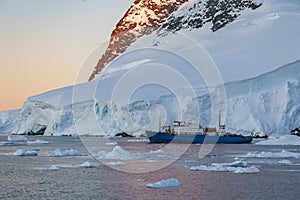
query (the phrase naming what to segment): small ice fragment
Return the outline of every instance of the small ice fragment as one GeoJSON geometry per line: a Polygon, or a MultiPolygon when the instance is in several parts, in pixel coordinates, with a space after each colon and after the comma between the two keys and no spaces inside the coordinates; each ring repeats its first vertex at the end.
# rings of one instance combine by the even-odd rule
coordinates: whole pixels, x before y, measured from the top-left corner
{"type": "Polygon", "coordinates": [[[37,140],[33,141],[27,141],[27,144],[50,144],[50,142],[43,140],[37,140]]]}
{"type": "Polygon", "coordinates": [[[148,143],[151,141],[148,139],[130,139],[126,141],[131,142],[144,142],[148,143]]]}
{"type": "Polygon", "coordinates": [[[27,141],[27,137],[22,135],[9,135],[7,139],[9,141],[27,141]]]}
{"type": "Polygon", "coordinates": [[[239,167],[233,172],[236,173],[242,174],[247,173],[258,173],[260,171],[257,167],[253,166],[249,167],[243,168],[241,167],[239,167]]]}
{"type": "Polygon", "coordinates": [[[236,162],[228,163],[212,163],[212,166],[216,166],[231,167],[247,167],[247,162],[243,161],[234,161],[236,162]]]}
{"type": "Polygon", "coordinates": [[[8,153],[8,155],[13,156],[36,156],[38,155],[37,151],[39,150],[37,149],[18,149],[20,150],[16,150],[15,152],[8,153]]]}
{"type": "Polygon", "coordinates": [[[44,171],[56,171],[60,169],[60,168],[56,166],[52,166],[50,167],[41,169],[44,171]]]}
{"type": "Polygon", "coordinates": [[[147,184],[147,187],[152,188],[169,188],[178,187],[182,185],[180,181],[178,179],[172,178],[171,179],[163,180],[159,181],[155,183],[149,184],[147,184]]]}
{"type": "Polygon", "coordinates": [[[56,149],[53,154],[53,156],[57,157],[72,156],[84,156],[88,155],[86,153],[82,153],[74,149],[73,149],[62,151],[60,149],[56,149]]]}
{"type": "Polygon", "coordinates": [[[99,163],[93,162],[84,162],[83,164],[79,165],[79,168],[97,168],[101,165],[99,163]]]}
{"type": "Polygon", "coordinates": [[[124,150],[123,148],[119,146],[115,146],[111,152],[102,151],[98,152],[95,156],[99,158],[99,159],[103,159],[120,160],[130,160],[134,159],[133,155],[129,152],[124,150]]]}
{"type": "Polygon", "coordinates": [[[105,163],[106,165],[115,166],[121,166],[125,165],[125,163],[120,161],[116,161],[118,162],[109,162],[105,163]]]}
{"type": "Polygon", "coordinates": [[[300,158],[300,153],[296,153],[287,151],[286,150],[282,150],[281,152],[250,152],[245,155],[241,155],[240,157],[244,157],[261,158],[300,158]]]}
{"type": "Polygon", "coordinates": [[[52,166],[48,168],[44,168],[41,170],[46,171],[53,171],[61,169],[69,169],[84,168],[96,168],[100,167],[100,164],[95,162],[89,162],[87,161],[82,164],[78,165],[66,165],[56,166],[52,166]]]}
{"type": "Polygon", "coordinates": [[[0,142],[0,146],[12,146],[16,145],[16,144],[12,142],[2,141],[0,142]]]}
{"type": "Polygon", "coordinates": [[[292,165],[293,163],[289,160],[281,160],[277,162],[279,163],[278,164],[288,165],[292,165]]]}
{"type": "Polygon", "coordinates": [[[243,173],[255,173],[259,172],[259,169],[254,166],[248,167],[247,166],[247,162],[243,161],[234,161],[236,162],[228,163],[212,163],[211,166],[208,165],[192,166],[190,169],[194,171],[207,171],[220,172],[224,172],[243,173]]]}
{"type": "Polygon", "coordinates": [[[109,145],[113,146],[119,144],[116,142],[108,142],[110,143],[105,143],[105,145],[109,145]]]}

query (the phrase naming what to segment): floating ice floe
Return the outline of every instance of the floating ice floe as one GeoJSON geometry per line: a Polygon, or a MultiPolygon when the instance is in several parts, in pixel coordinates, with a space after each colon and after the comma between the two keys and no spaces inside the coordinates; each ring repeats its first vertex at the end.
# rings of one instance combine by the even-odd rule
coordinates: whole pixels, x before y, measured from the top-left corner
{"type": "Polygon", "coordinates": [[[43,140],[37,140],[33,141],[27,141],[27,144],[50,144],[50,142],[43,140]]]}
{"type": "Polygon", "coordinates": [[[107,142],[109,143],[105,143],[105,145],[112,145],[110,146],[118,145],[118,143],[116,142],[107,142]]]}
{"type": "Polygon", "coordinates": [[[216,167],[220,166],[227,167],[247,167],[247,162],[243,161],[234,161],[236,162],[228,163],[212,163],[212,166],[216,166],[216,167]]]}
{"type": "Polygon", "coordinates": [[[73,149],[62,151],[60,149],[56,149],[53,153],[52,155],[56,157],[72,156],[84,156],[88,155],[86,153],[82,153],[77,150],[73,149]]]}
{"type": "Polygon", "coordinates": [[[192,166],[190,169],[194,171],[208,171],[220,172],[224,172],[243,173],[258,173],[259,171],[259,169],[257,167],[253,166],[247,167],[247,163],[244,161],[234,161],[236,162],[228,163],[212,163],[212,165],[211,166],[205,165],[196,166],[192,166]]]}
{"type": "Polygon", "coordinates": [[[100,159],[104,159],[121,160],[130,160],[134,159],[134,157],[130,152],[126,151],[121,147],[119,146],[115,146],[111,152],[102,151],[98,152],[95,156],[100,159]]]}
{"type": "Polygon", "coordinates": [[[269,137],[269,139],[267,140],[265,140],[255,143],[255,145],[300,145],[300,137],[293,135],[283,135],[285,136],[275,137],[269,137]]]}
{"type": "Polygon", "coordinates": [[[290,161],[291,160],[286,160],[270,159],[256,159],[254,160],[247,160],[248,163],[261,164],[276,165],[297,165],[297,164],[290,161]]]}
{"type": "Polygon", "coordinates": [[[44,171],[56,171],[60,169],[60,168],[56,166],[52,166],[50,167],[41,169],[44,171]]]}
{"type": "Polygon", "coordinates": [[[152,154],[156,154],[163,153],[163,149],[159,149],[157,150],[151,151],[148,153],[152,154]]]}
{"type": "Polygon", "coordinates": [[[15,152],[8,153],[8,155],[13,156],[37,156],[38,154],[39,149],[18,149],[20,150],[16,150],[15,152]]]}
{"type": "Polygon", "coordinates": [[[112,166],[121,166],[125,165],[125,163],[120,161],[116,161],[118,162],[110,162],[104,163],[104,164],[112,166]]]}
{"type": "Polygon", "coordinates": [[[13,143],[15,142],[1,141],[0,144],[0,146],[15,146],[19,144],[13,143]]]}
{"type": "Polygon", "coordinates": [[[130,139],[126,141],[131,142],[144,142],[148,143],[151,141],[148,139],[130,139]]]}
{"type": "Polygon", "coordinates": [[[56,166],[56,165],[46,168],[41,169],[44,171],[54,171],[62,169],[68,169],[85,168],[96,168],[100,167],[100,164],[96,162],[84,162],[83,164],[77,165],[66,165],[56,166]]]}
{"type": "Polygon", "coordinates": [[[286,150],[282,150],[281,152],[250,152],[245,155],[241,155],[240,157],[244,157],[259,158],[300,158],[300,153],[296,153],[287,151],[286,150]]]}
{"type": "Polygon", "coordinates": [[[235,173],[243,174],[246,173],[258,173],[260,171],[257,167],[253,166],[249,166],[251,167],[244,167],[246,168],[239,167],[233,172],[235,173]]]}
{"type": "Polygon", "coordinates": [[[85,162],[82,164],[77,166],[80,168],[96,168],[100,167],[100,164],[96,162],[85,162]]]}
{"type": "Polygon", "coordinates": [[[23,135],[9,135],[7,139],[9,141],[27,141],[27,137],[23,135]]]}
{"type": "Polygon", "coordinates": [[[172,179],[162,180],[155,183],[147,184],[147,187],[152,188],[169,188],[178,187],[182,185],[180,181],[179,180],[175,178],[170,178],[172,179]]]}

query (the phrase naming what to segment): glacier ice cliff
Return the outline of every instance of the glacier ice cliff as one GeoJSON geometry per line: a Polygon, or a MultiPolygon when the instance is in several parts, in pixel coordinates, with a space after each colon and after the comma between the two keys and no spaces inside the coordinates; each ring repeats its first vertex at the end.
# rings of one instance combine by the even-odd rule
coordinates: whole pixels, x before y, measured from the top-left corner
{"type": "MultiPolygon", "coordinates": [[[[157,130],[158,122],[161,117],[165,124],[169,124],[178,119],[180,109],[177,97],[170,93],[164,93],[154,98],[133,101],[127,104],[121,104],[116,102],[112,102],[108,99],[86,94],[87,89],[99,90],[96,86],[96,81],[85,83],[52,91],[29,98],[20,111],[8,112],[4,112],[0,113],[0,133],[16,133],[20,134],[39,131],[45,128],[45,135],[113,135],[122,131],[138,135],[143,134],[146,129],[157,130]],[[74,98],[74,91],[82,91],[83,96],[78,99],[74,98]]],[[[226,115],[223,119],[229,131],[234,132],[243,133],[258,132],[270,135],[273,134],[289,134],[291,129],[299,126],[300,122],[300,60],[281,67],[271,72],[266,73],[257,77],[245,80],[230,82],[225,84],[226,96],[226,115]]],[[[196,98],[186,98],[183,103],[185,104],[181,120],[192,121],[194,116],[200,114],[200,123],[204,126],[215,125],[210,123],[211,96],[215,96],[207,92],[203,92],[196,98]],[[195,102],[199,107],[195,109],[195,102]]],[[[108,79],[105,81],[109,82],[112,80],[108,79]]]]}

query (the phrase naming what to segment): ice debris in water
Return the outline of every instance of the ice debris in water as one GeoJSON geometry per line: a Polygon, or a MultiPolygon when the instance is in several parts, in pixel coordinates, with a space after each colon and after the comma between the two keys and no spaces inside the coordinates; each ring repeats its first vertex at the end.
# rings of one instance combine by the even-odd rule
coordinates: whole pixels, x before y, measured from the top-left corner
{"type": "Polygon", "coordinates": [[[105,143],[105,145],[114,146],[118,144],[117,142],[107,142],[109,143],[105,143]]]}
{"type": "Polygon", "coordinates": [[[66,165],[56,166],[56,165],[46,168],[41,169],[44,171],[54,171],[62,169],[68,169],[85,168],[96,168],[100,167],[100,164],[96,162],[91,162],[87,161],[82,164],[78,165],[66,165]]]}
{"type": "Polygon", "coordinates": [[[125,165],[125,163],[120,161],[116,161],[118,162],[109,162],[105,163],[106,165],[115,166],[121,166],[125,165]]]}
{"type": "Polygon", "coordinates": [[[53,154],[53,156],[57,157],[72,156],[84,156],[88,155],[86,153],[82,153],[77,150],[73,149],[62,151],[60,149],[56,149],[53,154]]]}
{"type": "Polygon", "coordinates": [[[52,166],[50,167],[41,169],[44,171],[56,171],[60,169],[60,168],[56,166],[52,166]]]}
{"type": "Polygon", "coordinates": [[[33,141],[27,141],[27,144],[50,144],[50,142],[43,140],[37,140],[33,141]]]}
{"type": "Polygon", "coordinates": [[[13,156],[37,156],[38,154],[38,152],[36,152],[40,149],[18,149],[20,150],[16,150],[15,152],[8,153],[8,155],[13,156]]]}
{"type": "Polygon", "coordinates": [[[170,178],[172,179],[162,180],[155,183],[153,183],[147,184],[147,187],[152,188],[169,188],[178,187],[182,185],[180,181],[179,180],[175,178],[170,178]]]}
{"type": "Polygon", "coordinates": [[[239,167],[233,172],[236,173],[241,173],[239,174],[248,173],[258,173],[259,171],[259,169],[257,167],[253,166],[249,167],[247,167],[243,168],[239,167]]]}
{"type": "Polygon", "coordinates": [[[148,143],[151,141],[148,139],[129,139],[128,142],[144,142],[148,143]]]}
{"type": "Polygon", "coordinates": [[[96,168],[100,166],[100,164],[96,162],[84,162],[83,164],[79,165],[79,168],[96,168]]]}
{"type": "Polygon", "coordinates": [[[264,140],[254,144],[257,145],[300,145],[300,137],[293,135],[283,135],[285,136],[275,137],[269,137],[269,139],[268,140],[264,140]]]}
{"type": "Polygon", "coordinates": [[[245,155],[241,155],[240,157],[244,157],[259,158],[300,158],[300,153],[296,153],[287,151],[285,150],[280,151],[282,152],[264,152],[266,151],[260,152],[250,152],[245,155]]]}
{"type": "Polygon", "coordinates": [[[121,160],[130,160],[134,159],[133,155],[129,152],[124,150],[123,148],[119,146],[115,146],[111,152],[102,151],[98,152],[95,156],[100,159],[104,159],[121,160]]]}
{"type": "Polygon", "coordinates": [[[0,144],[0,146],[12,146],[19,145],[12,142],[5,141],[1,141],[0,144]]]}
{"type": "Polygon", "coordinates": [[[243,161],[234,161],[236,162],[228,163],[212,163],[212,166],[216,166],[217,168],[217,166],[230,167],[247,167],[247,162],[243,161]]]}
{"type": "Polygon", "coordinates": [[[22,135],[9,135],[7,139],[9,141],[27,141],[27,137],[22,135]]]}
{"type": "Polygon", "coordinates": [[[247,167],[247,163],[244,161],[234,161],[236,162],[228,163],[212,163],[211,166],[208,165],[192,166],[190,169],[194,171],[208,171],[221,172],[225,172],[242,173],[255,173],[259,172],[259,169],[257,167],[253,166],[247,167]]]}

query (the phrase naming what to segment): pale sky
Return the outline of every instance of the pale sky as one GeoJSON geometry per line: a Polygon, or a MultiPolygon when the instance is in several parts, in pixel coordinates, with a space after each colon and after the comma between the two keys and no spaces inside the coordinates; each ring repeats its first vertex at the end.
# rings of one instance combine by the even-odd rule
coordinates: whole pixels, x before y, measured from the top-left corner
{"type": "Polygon", "coordinates": [[[110,0],[0,0],[0,72],[1,76],[0,83],[0,111],[12,109],[20,108],[28,97],[54,89],[74,84],[81,65],[84,60],[95,47],[108,39],[111,32],[134,0],[120,0],[116,1],[110,0]]]}

